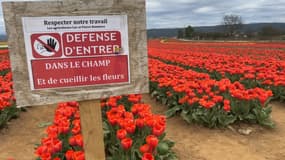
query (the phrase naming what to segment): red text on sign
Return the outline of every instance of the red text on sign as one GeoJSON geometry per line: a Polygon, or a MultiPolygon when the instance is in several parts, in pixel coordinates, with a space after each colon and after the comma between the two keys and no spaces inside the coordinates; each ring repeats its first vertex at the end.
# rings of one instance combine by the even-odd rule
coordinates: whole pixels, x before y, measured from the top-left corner
{"type": "Polygon", "coordinates": [[[62,37],[64,54],[69,57],[84,56],[103,55],[114,54],[117,48],[121,48],[121,36],[120,32],[116,31],[103,31],[99,32],[69,32],[63,33],[62,37]]]}

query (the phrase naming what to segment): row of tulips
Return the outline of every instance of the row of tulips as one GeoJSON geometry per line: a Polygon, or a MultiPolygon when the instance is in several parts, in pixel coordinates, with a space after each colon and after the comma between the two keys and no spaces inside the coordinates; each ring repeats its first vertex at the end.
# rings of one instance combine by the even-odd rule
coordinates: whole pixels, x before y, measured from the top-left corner
{"type": "Polygon", "coordinates": [[[183,50],[189,52],[196,52],[211,53],[229,55],[233,55],[252,58],[253,59],[259,59],[261,60],[265,58],[273,58],[281,60],[285,60],[285,43],[283,42],[269,42],[265,43],[257,42],[244,42],[240,43],[236,42],[199,42],[191,41],[191,42],[175,40],[168,40],[161,43],[161,41],[155,40],[151,40],[148,45],[152,48],[170,49],[170,48],[183,51],[183,50]]]}
{"type": "MultiPolygon", "coordinates": [[[[192,48],[194,47],[211,48],[209,47],[218,48],[230,48],[235,47],[233,48],[248,49],[261,49],[266,51],[267,52],[271,52],[269,51],[273,49],[276,50],[280,50],[281,53],[283,48],[284,50],[285,48],[285,43],[281,41],[279,42],[256,42],[258,41],[252,42],[254,41],[250,42],[239,42],[235,41],[231,42],[227,41],[207,41],[201,42],[203,41],[182,41],[178,39],[166,39],[159,42],[167,43],[169,45],[183,45],[188,44],[186,45],[192,48]]],[[[283,53],[285,52],[283,49],[283,53]]]]}
{"type": "MultiPolygon", "coordinates": [[[[141,103],[141,95],[130,95],[128,96],[118,96],[107,99],[101,101],[104,134],[105,150],[107,156],[106,160],[166,160],[168,159],[175,160],[176,156],[171,149],[175,143],[165,139],[165,134],[166,120],[164,116],[153,114],[150,109],[152,107],[147,104],[141,103]]],[[[83,140],[82,137],[80,124],[79,105],[77,102],[69,102],[65,103],[60,103],[56,110],[53,124],[46,129],[47,137],[42,139],[41,143],[37,148],[35,152],[39,160],[84,160],[83,140]]]]}
{"type": "Polygon", "coordinates": [[[190,123],[192,122],[199,123],[209,127],[226,126],[237,121],[243,121],[255,123],[270,127],[274,127],[274,125],[270,118],[271,108],[267,105],[273,92],[258,88],[246,89],[241,83],[237,82],[232,83],[231,81],[225,78],[218,81],[210,78],[209,74],[196,72],[191,70],[185,70],[184,68],[174,65],[166,64],[158,60],[149,58],[149,74],[151,83],[150,85],[151,95],[169,107],[169,109],[166,113],[167,116],[172,116],[179,112],[183,119],[190,123]]]}
{"type": "MultiPolygon", "coordinates": [[[[184,43],[184,48],[178,48],[179,46],[174,46],[163,44],[158,45],[165,47],[158,48],[156,40],[153,42],[155,45],[149,45],[149,55],[152,57],[157,58],[167,63],[172,64],[178,65],[187,69],[192,69],[199,72],[207,73],[213,78],[219,80],[226,77],[232,81],[239,81],[247,88],[261,87],[263,88],[272,90],[274,94],[275,99],[285,100],[285,60],[274,58],[273,56],[269,57],[263,57],[263,59],[257,59],[253,57],[261,57],[257,54],[254,56],[249,56],[234,54],[218,54],[215,52],[210,52],[204,51],[201,48],[200,51],[190,50],[184,43]]],[[[237,50],[236,48],[231,50],[237,50]]],[[[151,44],[152,41],[148,42],[151,44]]]]}
{"type": "Polygon", "coordinates": [[[6,58],[7,57],[9,52],[7,48],[3,48],[5,49],[1,48],[1,44],[0,46],[0,55],[2,58],[6,58]]]}
{"type": "Polygon", "coordinates": [[[20,110],[16,108],[15,102],[15,98],[13,95],[13,91],[12,87],[13,87],[11,70],[10,66],[10,62],[8,60],[4,60],[0,62],[0,129],[6,125],[9,120],[18,116],[19,111],[20,110]]]}

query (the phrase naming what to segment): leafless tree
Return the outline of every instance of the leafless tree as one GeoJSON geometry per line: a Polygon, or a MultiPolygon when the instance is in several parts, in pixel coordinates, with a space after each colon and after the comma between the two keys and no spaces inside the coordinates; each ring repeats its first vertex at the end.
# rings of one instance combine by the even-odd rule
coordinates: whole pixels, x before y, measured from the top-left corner
{"type": "Polygon", "coordinates": [[[232,15],[233,14],[229,15],[225,15],[223,18],[223,20],[222,24],[224,27],[225,31],[229,36],[233,36],[234,34],[238,33],[238,31],[242,28],[243,24],[243,22],[242,17],[237,15],[232,15]]]}

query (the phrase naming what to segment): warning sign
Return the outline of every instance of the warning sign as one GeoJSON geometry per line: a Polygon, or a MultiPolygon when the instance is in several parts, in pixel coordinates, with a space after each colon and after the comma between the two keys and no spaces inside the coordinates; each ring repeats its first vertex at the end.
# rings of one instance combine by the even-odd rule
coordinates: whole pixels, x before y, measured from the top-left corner
{"type": "Polygon", "coordinates": [[[27,59],[29,70],[30,85],[32,90],[43,89],[48,89],[66,87],[86,86],[112,84],[130,83],[129,56],[127,24],[127,15],[116,15],[112,16],[94,16],[54,17],[22,17],[24,31],[27,59]]]}
{"type": "Polygon", "coordinates": [[[63,45],[65,56],[82,56],[99,55],[103,55],[114,54],[120,47],[122,50],[121,41],[121,36],[120,32],[116,31],[104,31],[102,32],[72,32],[64,33],[62,37],[63,41],[63,45]]]}
{"type": "Polygon", "coordinates": [[[60,34],[54,33],[47,33],[43,34],[32,34],[31,37],[31,41],[33,52],[33,57],[38,58],[57,57],[61,57],[61,47],[60,38],[61,40],[60,34]]]}

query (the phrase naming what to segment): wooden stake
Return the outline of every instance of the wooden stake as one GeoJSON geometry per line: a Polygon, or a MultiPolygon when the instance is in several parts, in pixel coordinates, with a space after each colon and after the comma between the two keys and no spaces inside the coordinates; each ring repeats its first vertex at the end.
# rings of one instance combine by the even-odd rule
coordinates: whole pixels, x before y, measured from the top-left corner
{"type": "Polygon", "coordinates": [[[84,101],[80,102],[80,108],[79,106],[80,114],[81,125],[83,138],[85,156],[85,160],[105,160],[104,137],[103,133],[102,120],[101,111],[100,100],[91,100],[89,101],[84,101]]]}

